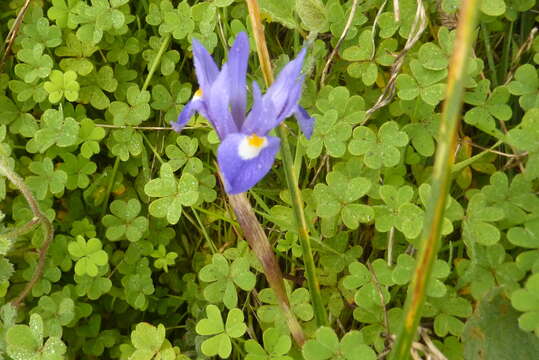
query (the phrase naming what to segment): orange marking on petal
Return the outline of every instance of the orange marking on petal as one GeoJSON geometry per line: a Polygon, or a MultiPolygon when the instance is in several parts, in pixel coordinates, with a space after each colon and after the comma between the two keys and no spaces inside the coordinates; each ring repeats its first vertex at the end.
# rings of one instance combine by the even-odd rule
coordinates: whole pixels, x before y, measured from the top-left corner
{"type": "Polygon", "coordinates": [[[265,142],[265,138],[263,137],[259,137],[259,136],[255,134],[251,134],[253,135],[248,136],[247,141],[248,139],[248,144],[252,146],[257,148],[263,146],[265,142]]]}

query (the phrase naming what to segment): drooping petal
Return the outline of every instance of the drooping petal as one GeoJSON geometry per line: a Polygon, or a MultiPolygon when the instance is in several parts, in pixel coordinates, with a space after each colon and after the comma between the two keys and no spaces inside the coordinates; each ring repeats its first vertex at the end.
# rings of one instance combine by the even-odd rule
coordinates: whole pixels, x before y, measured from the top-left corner
{"type": "Polygon", "coordinates": [[[282,69],[274,83],[269,87],[265,95],[271,98],[276,109],[278,116],[283,119],[291,115],[298,100],[301,95],[301,89],[303,82],[303,78],[301,75],[301,71],[306,52],[306,48],[303,48],[296,58],[290,62],[282,69]]]}
{"type": "Polygon", "coordinates": [[[236,133],[239,131],[231,115],[229,107],[230,96],[229,89],[229,81],[230,83],[228,68],[227,64],[224,64],[220,72],[208,91],[204,96],[204,101],[206,106],[207,118],[216,130],[220,138],[223,139],[230,133],[236,133]]]}
{"type": "Polygon", "coordinates": [[[194,61],[195,70],[200,87],[204,92],[208,91],[208,90],[211,85],[216,79],[219,73],[219,70],[212,57],[204,47],[198,40],[194,39],[193,38],[192,42],[194,61]]]}
{"type": "Polygon", "coordinates": [[[202,105],[202,101],[200,97],[195,97],[184,106],[176,122],[171,122],[171,126],[176,132],[180,132],[186,124],[196,112],[200,112],[202,105]]]}
{"type": "Polygon", "coordinates": [[[310,139],[311,135],[312,135],[314,122],[314,118],[311,117],[304,108],[298,105],[297,105],[295,109],[294,114],[299,124],[301,130],[304,134],[307,139],[310,139]]]}
{"type": "Polygon", "coordinates": [[[232,116],[238,128],[241,127],[245,118],[246,106],[246,77],[249,52],[249,41],[246,33],[241,31],[237,36],[233,45],[229,52],[229,57],[227,62],[230,80],[229,86],[230,98],[230,105],[232,116]]]}
{"type": "Polygon", "coordinates": [[[268,173],[272,166],[276,155],[279,149],[280,141],[278,138],[270,136],[265,137],[266,144],[255,157],[251,154],[240,153],[248,135],[239,133],[230,134],[223,140],[218,149],[218,163],[224,179],[225,185],[225,190],[230,194],[236,194],[247,191],[257,183],[268,173]]]}

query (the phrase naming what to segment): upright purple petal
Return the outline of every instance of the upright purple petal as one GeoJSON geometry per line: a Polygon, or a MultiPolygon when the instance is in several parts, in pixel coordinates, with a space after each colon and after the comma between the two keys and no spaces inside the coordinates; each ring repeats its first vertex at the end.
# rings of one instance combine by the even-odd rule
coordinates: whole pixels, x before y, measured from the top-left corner
{"type": "Polygon", "coordinates": [[[241,128],[241,132],[248,135],[251,134],[265,135],[272,129],[278,125],[280,121],[277,117],[276,110],[270,97],[262,96],[257,83],[253,81],[253,103],[252,108],[241,128]]]}
{"type": "Polygon", "coordinates": [[[220,138],[223,139],[230,133],[237,133],[239,130],[234,121],[230,112],[229,105],[230,98],[229,87],[230,82],[228,68],[227,64],[224,64],[216,79],[203,97],[205,105],[206,105],[207,117],[216,130],[220,138]]]}
{"type": "Polygon", "coordinates": [[[230,80],[229,86],[230,98],[230,105],[232,116],[238,128],[241,127],[245,118],[246,106],[246,77],[249,53],[249,41],[246,33],[241,31],[237,36],[233,45],[229,52],[229,57],[227,62],[230,80]]]}
{"type": "Polygon", "coordinates": [[[245,159],[240,154],[240,146],[245,140],[247,136],[243,134],[237,133],[235,134],[229,134],[222,142],[219,147],[217,156],[220,169],[224,177],[225,189],[229,194],[236,194],[247,191],[257,183],[268,173],[272,166],[276,155],[279,149],[280,140],[276,137],[266,136],[267,144],[256,157],[245,159]]]}
{"type": "Polygon", "coordinates": [[[203,91],[203,93],[206,92],[211,85],[216,79],[219,73],[219,70],[217,66],[211,56],[201,43],[197,40],[193,38],[192,43],[193,48],[194,62],[195,70],[200,87],[203,91]]]}
{"type": "Polygon", "coordinates": [[[266,95],[271,98],[276,109],[279,118],[284,119],[292,114],[301,94],[301,89],[303,82],[303,78],[301,75],[301,71],[306,52],[306,48],[303,48],[296,58],[284,67],[279,74],[276,80],[267,90],[266,95]]]}
{"type": "Polygon", "coordinates": [[[310,139],[311,136],[313,131],[314,122],[314,118],[311,117],[304,108],[298,105],[297,105],[295,109],[294,114],[299,124],[301,130],[304,134],[307,139],[310,139]]]}
{"type": "Polygon", "coordinates": [[[202,105],[202,101],[200,97],[195,97],[185,105],[182,110],[176,122],[171,122],[171,126],[176,132],[180,132],[182,129],[195,113],[196,112],[200,112],[202,105]]]}

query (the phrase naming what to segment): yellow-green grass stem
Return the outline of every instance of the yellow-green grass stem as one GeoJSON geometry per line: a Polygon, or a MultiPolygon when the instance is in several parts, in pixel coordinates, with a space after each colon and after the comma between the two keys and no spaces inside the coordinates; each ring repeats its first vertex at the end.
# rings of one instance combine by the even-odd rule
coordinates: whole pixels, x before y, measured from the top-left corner
{"type": "Polygon", "coordinates": [[[427,207],[424,226],[420,241],[421,247],[412,280],[409,287],[406,301],[404,318],[389,358],[391,360],[409,360],[411,344],[414,340],[421,317],[421,313],[426,297],[426,289],[431,275],[433,264],[437,256],[440,240],[441,229],[443,222],[443,217],[451,181],[451,176],[457,140],[457,132],[461,113],[464,90],[464,84],[467,72],[468,60],[475,37],[475,31],[477,16],[480,0],[464,0],[462,6],[457,31],[457,35],[450,64],[446,94],[446,99],[443,105],[439,134],[439,139],[433,171],[431,199],[427,207]]]}

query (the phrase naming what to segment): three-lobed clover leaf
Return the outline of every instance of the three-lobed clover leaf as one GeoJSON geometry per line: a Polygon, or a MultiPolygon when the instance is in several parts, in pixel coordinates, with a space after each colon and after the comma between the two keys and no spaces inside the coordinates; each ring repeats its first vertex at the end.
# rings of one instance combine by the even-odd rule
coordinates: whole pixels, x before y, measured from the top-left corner
{"type": "Polygon", "coordinates": [[[313,134],[311,138],[307,143],[306,153],[309,158],[313,159],[319,157],[324,147],[326,148],[327,154],[333,157],[342,157],[346,151],[346,141],[350,138],[352,131],[351,125],[348,123],[338,121],[338,112],[333,109],[327,111],[322,115],[314,114],[315,126],[313,134]]]}
{"type": "Polygon", "coordinates": [[[134,308],[142,311],[146,310],[149,304],[148,295],[155,293],[155,288],[153,284],[151,268],[149,266],[149,261],[147,257],[143,257],[133,265],[129,265],[130,269],[129,273],[123,277],[121,281],[123,288],[126,302],[134,308]]]}
{"type": "Polygon", "coordinates": [[[437,313],[434,319],[434,332],[441,337],[445,337],[449,334],[457,336],[461,336],[464,326],[464,322],[458,318],[468,319],[472,314],[472,306],[468,300],[462,297],[458,297],[454,294],[437,298],[432,298],[428,299],[429,304],[431,309],[437,313]]]}
{"type": "Polygon", "coordinates": [[[473,246],[472,244],[477,243],[488,246],[497,243],[500,238],[500,230],[494,225],[490,223],[504,219],[504,211],[497,207],[488,205],[488,200],[484,193],[476,193],[470,200],[467,208],[466,215],[463,222],[463,238],[468,246],[473,246]]]}
{"type": "Polygon", "coordinates": [[[33,16],[32,22],[27,23],[22,26],[21,31],[20,40],[23,48],[30,48],[37,44],[39,44],[45,47],[50,48],[56,47],[62,43],[62,34],[61,30],[58,26],[49,24],[49,20],[45,17],[41,16],[37,17],[33,16]]]}
{"type": "Polygon", "coordinates": [[[163,271],[168,272],[168,266],[174,265],[175,260],[179,255],[175,252],[168,252],[168,254],[164,245],[160,244],[157,250],[155,250],[149,255],[154,258],[155,258],[154,265],[157,269],[163,269],[163,271]]]}
{"type": "Polygon", "coordinates": [[[539,79],[537,69],[531,64],[524,64],[517,69],[514,75],[514,80],[507,85],[511,94],[519,96],[519,103],[522,108],[527,111],[533,108],[539,107],[539,79]]]}
{"type": "MultiPolygon", "coordinates": [[[[535,179],[539,177],[539,108],[534,108],[525,113],[519,126],[510,130],[507,136],[507,141],[519,150],[527,151],[528,154],[525,171],[525,176],[529,179],[535,179]]],[[[538,98],[537,93],[535,96],[538,98]]]]}
{"type": "Polygon", "coordinates": [[[149,103],[150,97],[150,93],[145,90],[140,90],[136,84],[127,89],[127,102],[117,101],[112,102],[108,110],[112,115],[114,124],[119,126],[128,125],[134,126],[139,125],[150,116],[150,107],[149,103]]]}
{"type": "Polygon", "coordinates": [[[519,325],[521,329],[528,331],[533,331],[537,335],[539,335],[539,274],[537,273],[532,275],[527,279],[525,287],[518,289],[511,294],[511,303],[513,307],[523,313],[519,318],[519,325]]]}
{"type": "Polygon", "coordinates": [[[29,176],[24,180],[30,188],[35,193],[37,200],[44,200],[49,192],[55,195],[64,191],[68,176],[63,170],[56,170],[52,161],[50,158],[46,157],[41,161],[35,161],[31,162],[28,168],[34,175],[29,176]]]}
{"type": "Polygon", "coordinates": [[[374,212],[372,208],[367,205],[355,202],[370,191],[371,183],[367,178],[361,177],[349,178],[344,174],[334,170],[327,175],[327,185],[322,183],[317,184],[314,189],[313,195],[317,203],[316,211],[317,215],[323,218],[331,218],[340,216],[344,224],[351,229],[356,229],[360,223],[366,223],[371,221],[374,217],[374,212]]]}
{"type": "Polygon", "coordinates": [[[368,168],[377,169],[384,167],[391,167],[397,165],[400,160],[400,153],[399,148],[406,146],[408,142],[408,137],[406,133],[400,130],[397,123],[393,121],[387,121],[379,129],[377,133],[365,126],[360,126],[354,130],[353,137],[348,146],[349,150],[352,155],[363,155],[363,161],[368,168]]]}
{"type": "Polygon", "coordinates": [[[302,354],[306,360],[360,360],[373,360],[377,359],[376,353],[366,344],[362,333],[355,330],[351,331],[344,335],[340,341],[332,328],[323,326],[316,331],[314,338],[307,341],[302,348],[302,354]]]}
{"type": "Polygon", "coordinates": [[[71,70],[67,70],[66,72],[62,72],[57,70],[53,70],[49,77],[50,81],[44,82],[44,89],[48,92],[49,96],[49,101],[54,104],[59,102],[65,97],[66,100],[73,102],[78,99],[80,86],[77,81],[77,73],[71,70]]]}
{"type": "Polygon", "coordinates": [[[118,82],[115,78],[113,69],[109,66],[103,66],[97,71],[94,70],[86,76],[81,77],[79,82],[81,87],[79,93],[79,102],[83,104],[90,104],[95,108],[99,110],[103,110],[109,107],[110,103],[110,99],[105,95],[104,91],[109,92],[114,92],[118,86],[118,82]]]}
{"type": "MultiPolygon", "coordinates": [[[[260,301],[264,303],[264,305],[259,306],[257,310],[257,314],[261,321],[265,323],[272,323],[279,328],[286,328],[286,320],[282,313],[277,299],[273,290],[269,288],[265,288],[260,291],[258,295],[260,301]]],[[[299,320],[308,321],[312,319],[314,315],[312,305],[309,303],[310,299],[309,291],[304,288],[298,288],[293,291],[290,291],[290,287],[287,283],[285,286],[292,311],[299,320]]]]}
{"type": "Polygon", "coordinates": [[[41,296],[39,299],[38,306],[33,310],[41,315],[43,320],[43,334],[50,337],[54,336],[61,337],[63,332],[63,327],[69,324],[75,317],[75,302],[67,295],[63,292],[57,292],[49,296],[41,296]]]}
{"type": "Polygon", "coordinates": [[[110,208],[113,215],[105,215],[102,220],[102,222],[107,228],[105,235],[109,240],[116,241],[125,238],[133,243],[143,238],[144,234],[148,230],[149,222],[147,218],[143,216],[138,216],[141,210],[141,204],[137,199],[132,198],[126,201],[120,200],[116,200],[111,203],[110,208]]]}
{"type": "Polygon", "coordinates": [[[161,167],[160,172],[160,177],[152,180],[147,183],[144,188],[146,195],[159,198],[151,202],[148,209],[151,215],[159,218],[164,217],[171,224],[176,224],[181,216],[183,206],[192,206],[197,202],[199,195],[198,189],[199,185],[196,177],[189,173],[183,173],[179,180],[176,180],[172,169],[169,164],[164,163],[161,167]]]}
{"type": "Polygon", "coordinates": [[[26,147],[29,152],[38,152],[43,153],[49,148],[54,145],[61,147],[67,147],[77,143],[80,127],[78,122],[73,117],[65,117],[62,109],[58,110],[54,109],[48,109],[43,114],[41,119],[42,121],[43,127],[34,134],[33,139],[28,142],[26,147]]]}
{"type": "Polygon", "coordinates": [[[177,347],[173,347],[170,342],[165,338],[166,330],[164,325],[160,324],[156,327],[148,323],[143,322],[138,324],[131,333],[131,341],[135,349],[128,359],[133,360],[164,360],[168,359],[173,360],[183,360],[188,358],[180,354],[180,349],[177,347]]]}
{"type": "Polygon", "coordinates": [[[76,240],[68,244],[68,250],[73,259],[76,260],[75,269],[75,273],[80,276],[86,275],[93,277],[98,276],[98,267],[106,265],[108,262],[108,255],[102,248],[102,244],[100,240],[96,238],[92,238],[87,241],[83,237],[79,235],[76,240]]]}
{"type": "Polygon", "coordinates": [[[64,46],[58,47],[54,53],[58,56],[63,57],[59,63],[61,69],[65,71],[73,71],[82,76],[85,76],[91,73],[94,68],[94,64],[89,59],[99,48],[89,43],[80,41],[74,33],[69,33],[66,38],[64,46]]]}
{"type": "Polygon", "coordinates": [[[204,295],[207,300],[214,303],[222,301],[227,308],[231,309],[237,306],[238,300],[236,286],[245,291],[249,291],[254,288],[256,281],[256,276],[250,270],[250,263],[248,258],[244,257],[236,258],[230,266],[225,256],[219,254],[214,254],[212,258],[212,263],[205,266],[199,272],[199,277],[201,281],[211,283],[204,288],[204,295]]]}
{"type": "Polygon", "coordinates": [[[232,351],[232,346],[231,339],[241,337],[245,332],[247,328],[244,322],[244,316],[241,310],[237,308],[231,309],[228,313],[226,323],[224,323],[219,308],[214,305],[207,305],[206,310],[207,318],[200,320],[196,326],[196,332],[201,335],[206,336],[212,336],[202,342],[201,349],[203,354],[207,356],[213,356],[217,355],[224,359],[228,358],[232,351]]]}
{"type": "Polygon", "coordinates": [[[103,139],[106,135],[106,131],[102,127],[97,127],[93,121],[87,118],[80,121],[79,139],[82,143],[80,150],[80,155],[87,159],[91,158],[94,154],[98,154],[100,151],[100,146],[99,141],[103,139]]]}
{"type": "Polygon", "coordinates": [[[31,314],[30,319],[29,326],[25,325],[15,325],[9,328],[6,334],[7,354],[14,359],[37,360],[63,360],[67,349],[65,345],[59,337],[50,337],[44,343],[43,328],[43,321],[39,314],[31,314]]]}
{"type": "Polygon", "coordinates": [[[292,360],[292,358],[287,355],[291,347],[291,341],[290,336],[284,334],[276,328],[269,328],[263,332],[263,347],[255,340],[251,339],[247,340],[244,346],[247,353],[248,353],[244,360],[292,360]]]}
{"type": "Polygon", "coordinates": [[[411,202],[414,196],[414,191],[412,187],[408,185],[403,186],[398,188],[392,185],[382,185],[379,190],[380,196],[386,205],[381,205],[373,206],[375,213],[375,226],[378,231],[383,232],[389,232],[393,226],[403,233],[407,239],[414,239],[421,233],[424,214],[423,210],[411,202]]]}
{"type": "Polygon", "coordinates": [[[143,142],[142,137],[135,129],[131,128],[126,128],[124,129],[117,129],[113,130],[111,134],[108,138],[107,144],[112,154],[118,157],[123,161],[128,161],[132,156],[134,157],[140,155],[142,152],[143,146],[143,142]]]}
{"type": "Polygon", "coordinates": [[[490,80],[481,80],[473,92],[465,93],[464,101],[469,104],[475,106],[467,111],[464,117],[465,122],[478,128],[486,133],[499,138],[503,137],[503,133],[497,128],[495,119],[506,121],[510,119],[512,114],[511,106],[507,105],[510,95],[506,86],[500,86],[494,89],[490,95],[488,94],[490,89],[490,80]]]}
{"type": "Polygon", "coordinates": [[[172,144],[168,145],[165,149],[165,153],[169,159],[168,163],[175,172],[182,167],[184,167],[184,171],[189,172],[193,174],[197,174],[201,172],[203,168],[203,164],[201,160],[195,156],[198,149],[198,140],[199,139],[181,135],[176,138],[176,145],[172,144]]]}
{"type": "Polygon", "coordinates": [[[71,153],[62,153],[61,156],[64,162],[58,167],[67,174],[66,188],[69,190],[73,190],[78,188],[83,189],[87,188],[90,183],[89,175],[91,175],[95,173],[97,169],[97,165],[93,162],[85,158],[80,155],[76,156],[71,153]]]}
{"type": "MultiPolygon", "coordinates": [[[[160,70],[162,75],[168,76],[174,72],[175,68],[178,63],[180,59],[180,53],[176,50],[168,50],[161,54],[160,61],[160,70]]],[[[142,56],[147,63],[148,71],[153,64],[154,60],[159,53],[160,55],[160,49],[165,38],[153,36],[149,40],[149,44],[151,48],[144,51],[142,56]]]]}
{"type": "Polygon", "coordinates": [[[49,9],[47,13],[49,19],[54,20],[60,28],[64,28],[75,29],[79,23],[78,21],[77,6],[80,0],[52,0],[52,5],[49,9]]]}
{"type": "Polygon", "coordinates": [[[412,75],[406,74],[400,74],[397,78],[396,84],[398,89],[397,94],[400,99],[405,100],[412,100],[419,97],[425,102],[433,106],[437,105],[445,97],[445,83],[440,83],[447,75],[447,69],[439,70],[431,70],[423,66],[419,60],[413,59],[410,63],[410,68],[412,75]]]}
{"type": "Polygon", "coordinates": [[[135,37],[130,37],[126,39],[120,38],[118,36],[110,46],[110,49],[107,53],[107,59],[112,62],[116,62],[122,65],[127,65],[130,56],[135,55],[140,52],[140,44],[139,40],[135,37]]]}
{"type": "Polygon", "coordinates": [[[40,44],[34,44],[32,48],[24,48],[18,51],[16,55],[17,59],[23,63],[15,64],[15,74],[27,83],[32,83],[36,80],[42,78],[46,78],[51,72],[53,65],[52,59],[49,55],[43,54],[44,50],[44,46],[40,44]]]}

